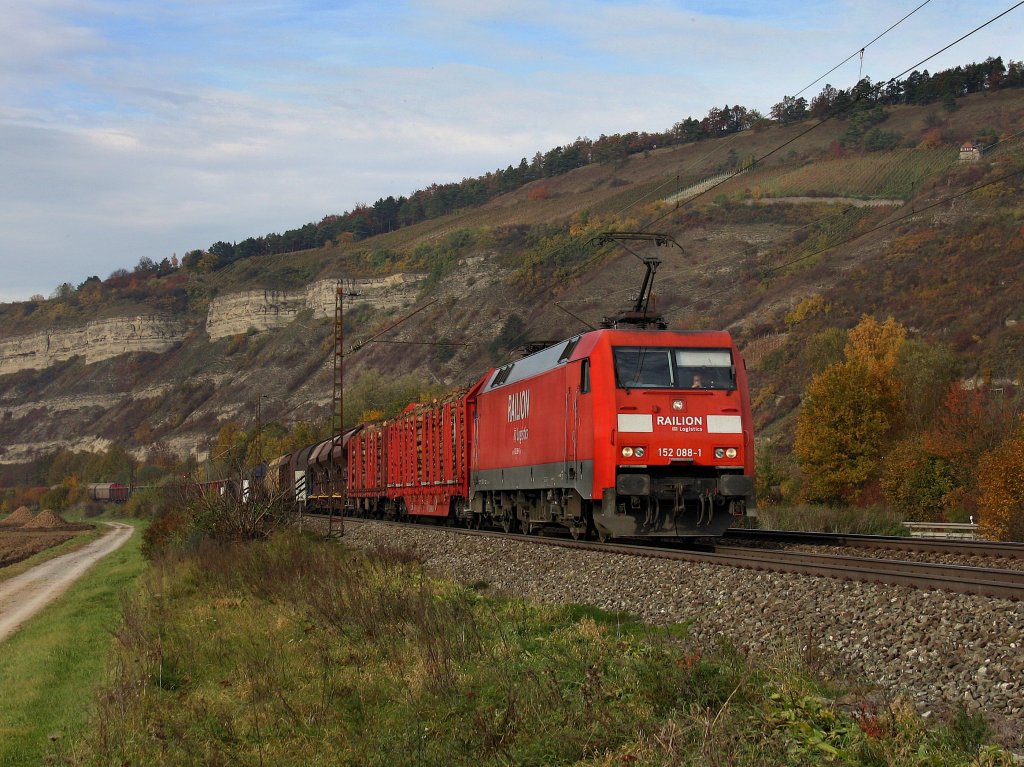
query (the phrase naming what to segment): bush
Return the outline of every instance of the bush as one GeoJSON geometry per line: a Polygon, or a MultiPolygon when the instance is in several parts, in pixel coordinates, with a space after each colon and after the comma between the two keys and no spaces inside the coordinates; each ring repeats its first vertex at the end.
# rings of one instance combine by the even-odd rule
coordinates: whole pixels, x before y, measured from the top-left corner
{"type": "Polygon", "coordinates": [[[85,502],[78,505],[84,518],[95,518],[101,516],[107,510],[103,504],[95,502],[85,502]]]}
{"type": "Polygon", "coordinates": [[[881,486],[887,502],[902,510],[915,521],[940,521],[946,519],[946,499],[957,486],[952,471],[943,459],[930,454],[915,440],[908,440],[896,444],[886,458],[881,479],[881,486]]]}
{"type": "Polygon", "coordinates": [[[142,554],[148,559],[153,560],[165,552],[182,544],[187,534],[188,526],[188,515],[183,511],[166,511],[157,514],[143,533],[142,554]]]}
{"type": "Polygon", "coordinates": [[[136,489],[123,507],[125,515],[135,518],[154,518],[170,504],[168,493],[172,493],[174,489],[167,487],[145,487],[147,488],[136,489]]]}
{"type": "Polygon", "coordinates": [[[221,494],[218,489],[205,488],[197,484],[162,488],[155,488],[151,508],[154,521],[147,530],[143,548],[144,555],[151,559],[171,550],[185,548],[193,549],[209,540],[220,544],[238,541],[266,539],[277,531],[289,526],[294,518],[293,507],[284,503],[280,497],[267,497],[263,492],[255,491],[252,498],[244,500],[229,492],[221,494]]]}
{"type": "Polygon", "coordinates": [[[40,503],[43,508],[49,508],[56,512],[60,512],[68,506],[68,498],[69,490],[67,486],[61,485],[52,488],[45,493],[40,500],[40,503]]]}

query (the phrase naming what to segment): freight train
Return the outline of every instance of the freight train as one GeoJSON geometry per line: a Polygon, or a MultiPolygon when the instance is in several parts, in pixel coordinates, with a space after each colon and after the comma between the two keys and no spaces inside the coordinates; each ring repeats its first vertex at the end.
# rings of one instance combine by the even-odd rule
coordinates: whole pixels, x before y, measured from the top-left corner
{"type": "Polygon", "coordinates": [[[566,528],[575,538],[717,536],[754,506],[753,439],[746,369],[728,332],[691,332],[644,329],[600,329],[586,332],[489,371],[469,389],[428,404],[412,404],[394,419],[360,425],[340,436],[279,457],[268,464],[262,480],[267,491],[314,509],[393,519],[436,519],[477,527],[497,527],[531,533],[550,525],[566,528]]]}
{"type": "MultiPolygon", "coordinates": [[[[306,508],[396,519],[433,520],[531,533],[550,526],[567,529],[574,537],[643,538],[721,535],[735,520],[754,508],[754,444],[747,374],[741,355],[727,331],[668,331],[662,318],[650,311],[651,289],[659,258],[639,256],[648,270],[633,309],[594,328],[492,369],[468,389],[428,404],[410,404],[398,417],[360,425],[343,434],[272,460],[254,481],[272,496],[282,496],[306,508]]],[[[677,243],[666,235],[618,232],[601,235],[599,242],[638,240],[659,245],[677,243]]]]}

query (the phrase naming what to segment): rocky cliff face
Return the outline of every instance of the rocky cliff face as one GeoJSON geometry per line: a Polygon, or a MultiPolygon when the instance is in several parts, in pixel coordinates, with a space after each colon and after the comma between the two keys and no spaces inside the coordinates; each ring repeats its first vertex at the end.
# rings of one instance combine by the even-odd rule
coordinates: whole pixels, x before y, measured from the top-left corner
{"type": "MultiPolygon", "coordinates": [[[[95,321],[78,328],[48,330],[0,339],[0,376],[27,370],[40,370],[81,355],[88,364],[135,352],[164,352],[183,341],[191,328],[186,320],[164,316],[134,316],[95,321]]],[[[310,309],[316,318],[334,317],[337,281],[320,280],[299,291],[251,290],[216,298],[211,302],[205,322],[206,333],[213,340],[244,333],[252,329],[263,331],[286,326],[302,311],[310,309]]],[[[385,278],[345,281],[345,291],[354,295],[352,301],[370,304],[374,309],[387,311],[412,303],[423,275],[397,274],[385,278]]]]}
{"type": "Polygon", "coordinates": [[[132,352],[164,352],[184,339],[188,328],[185,322],[170,317],[152,316],[136,316],[94,321],[79,328],[42,331],[0,340],[0,376],[28,369],[42,369],[81,355],[89,364],[132,352]]]}
{"type": "MultiPolygon", "coordinates": [[[[138,440],[149,449],[148,439],[158,438],[162,446],[183,454],[201,452],[198,446],[223,420],[246,419],[253,387],[263,392],[282,390],[278,399],[301,394],[304,411],[318,412],[330,409],[329,358],[324,343],[333,336],[337,280],[321,280],[295,291],[249,290],[212,299],[205,317],[133,316],[89,322],[77,328],[53,329],[0,338],[0,463],[17,463],[59,448],[94,450],[138,440]],[[309,330],[300,346],[279,335],[304,311],[309,330]],[[261,338],[249,340],[255,328],[261,338]],[[240,344],[228,339],[242,335],[240,344]]],[[[424,275],[400,274],[383,278],[345,281],[346,310],[367,307],[375,317],[399,312],[416,301],[424,275]]]]}
{"type": "MultiPolygon", "coordinates": [[[[286,291],[264,290],[245,291],[214,299],[211,303],[206,322],[206,331],[211,340],[244,333],[252,329],[261,331],[282,327],[291,322],[302,311],[311,309],[315,318],[334,317],[337,280],[320,280],[310,285],[303,291],[286,291]]],[[[368,304],[379,310],[390,310],[410,303],[415,299],[417,287],[424,275],[397,274],[385,278],[362,280],[346,280],[343,285],[346,292],[354,295],[353,300],[368,304]]]]}

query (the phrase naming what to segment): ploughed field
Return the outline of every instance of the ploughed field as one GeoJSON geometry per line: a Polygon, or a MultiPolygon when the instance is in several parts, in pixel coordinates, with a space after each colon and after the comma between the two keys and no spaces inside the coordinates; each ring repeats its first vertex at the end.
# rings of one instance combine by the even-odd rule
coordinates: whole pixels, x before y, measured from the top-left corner
{"type": "Polygon", "coordinates": [[[68,523],[52,511],[46,510],[34,514],[25,507],[21,507],[7,517],[0,520],[0,568],[14,564],[75,537],[91,526],[68,523]]]}

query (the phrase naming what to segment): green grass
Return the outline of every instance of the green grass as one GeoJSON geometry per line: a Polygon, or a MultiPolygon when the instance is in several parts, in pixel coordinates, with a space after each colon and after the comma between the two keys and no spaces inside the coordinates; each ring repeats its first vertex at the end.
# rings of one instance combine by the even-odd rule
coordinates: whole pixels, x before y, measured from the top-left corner
{"type": "MultiPolygon", "coordinates": [[[[145,567],[140,553],[141,529],[137,530],[126,544],[100,561],[61,597],[0,645],[0,766],[41,764],[46,754],[54,749],[61,750],[80,737],[89,719],[97,685],[102,679],[111,643],[111,632],[119,620],[122,593],[131,586],[145,567]]],[[[127,520],[139,528],[140,522],[127,520]]]]}
{"type": "MultiPolygon", "coordinates": [[[[686,626],[651,627],[631,616],[579,605],[558,607],[484,595],[485,583],[468,587],[431,579],[410,551],[383,551],[370,556],[289,532],[260,545],[204,546],[153,567],[135,598],[125,603],[110,677],[98,699],[97,716],[83,738],[56,754],[60,764],[297,765],[658,765],[970,764],[987,736],[984,723],[971,718],[963,727],[928,728],[906,701],[880,702],[847,694],[859,716],[834,703],[838,691],[791,658],[753,659],[727,646],[711,646],[690,641],[686,626]]],[[[1010,764],[1002,753],[994,750],[986,764],[1010,764]]]]}

